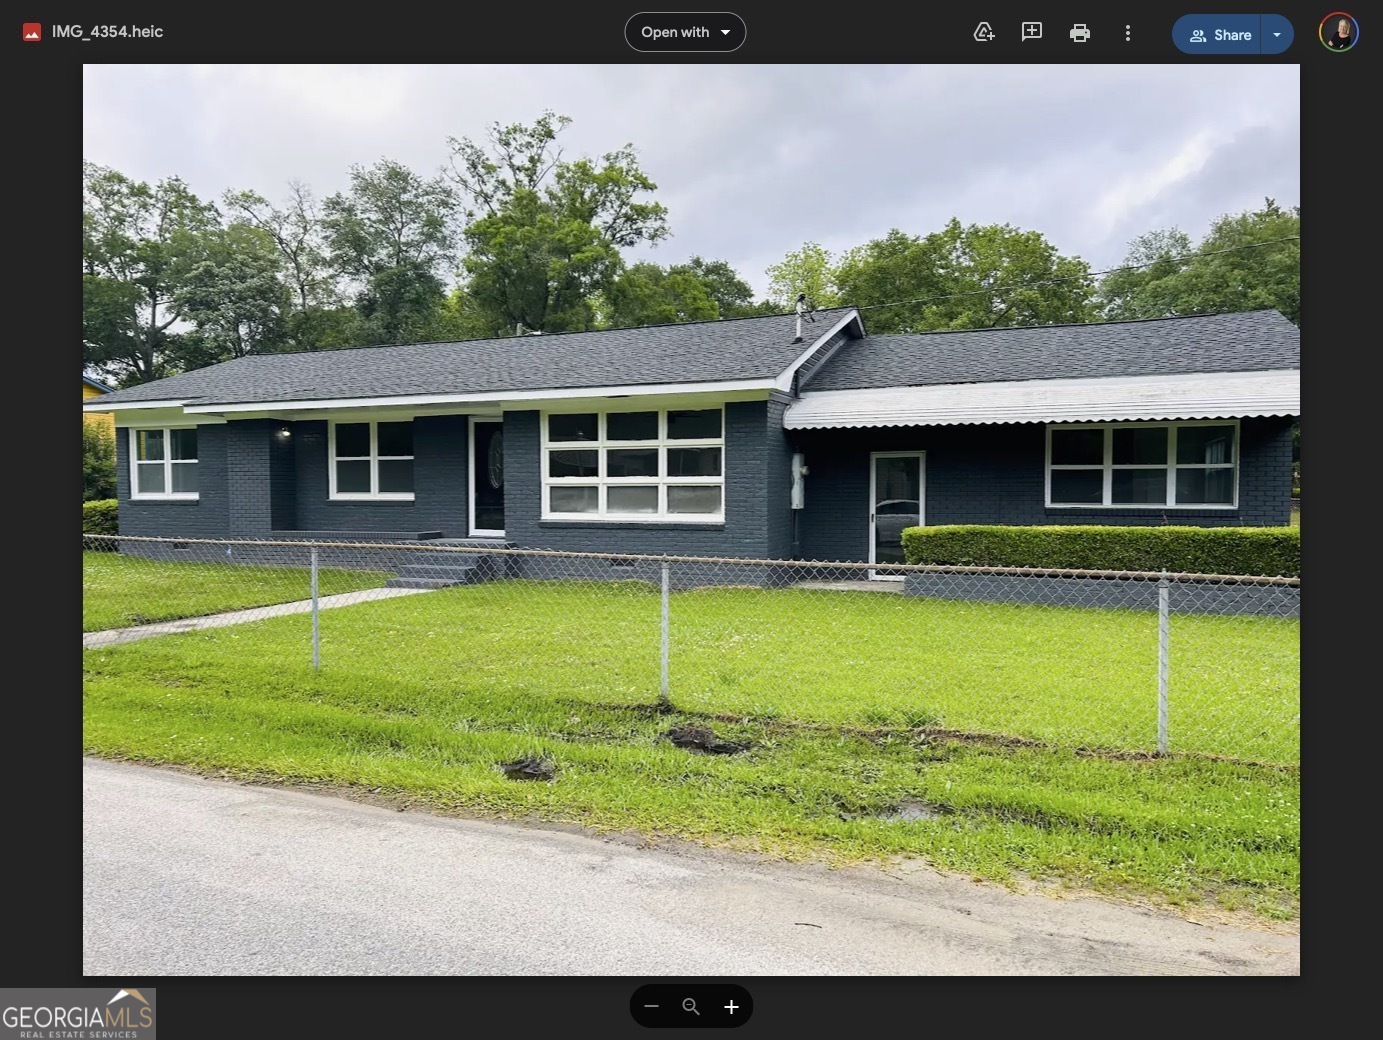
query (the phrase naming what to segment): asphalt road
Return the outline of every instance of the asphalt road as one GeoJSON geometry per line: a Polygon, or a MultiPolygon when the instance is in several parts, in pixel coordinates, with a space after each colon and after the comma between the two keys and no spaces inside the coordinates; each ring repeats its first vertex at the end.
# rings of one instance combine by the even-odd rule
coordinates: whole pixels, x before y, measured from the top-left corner
{"type": "Polygon", "coordinates": [[[515,975],[711,976],[856,975],[1295,975],[1300,973],[1299,938],[1260,930],[1191,922],[1165,912],[1090,899],[1021,894],[912,867],[829,870],[683,847],[653,848],[550,828],[434,817],[297,791],[237,785],[152,768],[84,760],[84,974],[117,977],[197,975],[515,975]]]}

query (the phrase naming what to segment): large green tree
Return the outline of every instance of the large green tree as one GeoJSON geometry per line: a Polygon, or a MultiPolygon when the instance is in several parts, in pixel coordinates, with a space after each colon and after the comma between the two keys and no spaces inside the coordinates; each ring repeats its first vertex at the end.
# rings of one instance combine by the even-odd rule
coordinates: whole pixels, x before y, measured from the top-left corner
{"type": "Polygon", "coordinates": [[[173,297],[182,317],[194,327],[182,337],[180,360],[182,368],[194,368],[220,361],[283,349],[288,344],[288,317],[293,300],[281,277],[281,258],[272,236],[261,228],[240,222],[201,235],[199,253],[191,261],[173,297]]]}
{"type": "Polygon", "coordinates": [[[464,238],[467,252],[462,264],[470,311],[491,335],[510,335],[518,328],[550,332],[591,329],[598,321],[597,301],[609,293],[624,266],[620,250],[642,243],[654,244],[668,236],[665,207],[649,198],[657,185],[641,170],[632,144],[593,159],[564,160],[557,138],[571,119],[546,110],[533,124],[490,125],[485,143],[451,137],[450,177],[466,200],[464,238]]]}
{"type": "Polygon", "coordinates": [[[690,261],[665,267],[646,261],[630,265],[619,274],[602,298],[601,319],[603,324],[613,327],[635,327],[645,325],[739,317],[777,312],[777,308],[766,302],[754,303],[752,290],[724,260],[707,261],[694,256],[690,261]]]}
{"type": "Polygon", "coordinates": [[[836,281],[836,266],[830,251],[815,242],[807,241],[800,249],[789,252],[782,260],[765,270],[770,279],[769,298],[779,312],[785,312],[793,309],[799,294],[805,294],[809,306],[818,309],[834,306],[841,301],[836,281]]]}
{"type": "Polygon", "coordinates": [[[204,252],[204,236],[220,226],[216,207],[199,199],[177,176],[152,184],[136,181],[111,168],[86,161],[83,172],[83,366],[102,373],[119,385],[146,382],[177,370],[177,352],[181,345],[179,291],[192,267],[204,252]]]}
{"type": "Polygon", "coordinates": [[[953,217],[942,230],[923,236],[910,236],[898,230],[847,252],[835,267],[834,279],[844,302],[866,309],[866,323],[873,332],[905,332],[1085,322],[1094,318],[1094,282],[1088,264],[1079,258],[1063,256],[1040,232],[1022,230],[1009,225],[963,225],[953,217]]]}
{"type": "Polygon", "coordinates": [[[1108,274],[1100,284],[1100,298],[1106,317],[1117,320],[1274,308],[1296,323],[1300,321],[1300,207],[1283,208],[1269,197],[1261,209],[1220,216],[1194,248],[1188,235],[1176,228],[1151,231],[1132,241],[1123,269],[1108,274]]]}
{"type": "Polygon", "coordinates": [[[308,184],[290,180],[285,200],[276,205],[254,191],[225,192],[222,202],[225,211],[237,221],[258,228],[270,237],[280,257],[280,277],[291,293],[285,321],[286,346],[296,350],[313,350],[353,344],[360,332],[358,314],[346,314],[349,333],[343,335],[341,310],[342,300],[330,259],[321,207],[308,184]]]}
{"type": "Polygon", "coordinates": [[[453,188],[443,177],[425,178],[400,163],[384,158],[371,167],[352,166],[349,192],[334,194],[324,201],[322,224],[327,252],[337,272],[353,282],[366,343],[392,343],[428,338],[437,324],[445,299],[444,275],[453,271],[458,247],[455,223],[459,203],[453,188]]]}
{"type": "Polygon", "coordinates": [[[689,321],[712,320],[719,317],[719,309],[704,283],[688,270],[665,269],[656,263],[640,262],[627,267],[615,280],[605,297],[609,308],[604,320],[610,327],[631,327],[689,321]]]}
{"type": "Polygon", "coordinates": [[[694,256],[683,264],[670,266],[669,272],[686,272],[697,278],[717,305],[720,318],[735,318],[766,314],[781,313],[779,308],[769,300],[754,301],[752,288],[729,263],[723,260],[706,260],[699,256],[694,256]]]}

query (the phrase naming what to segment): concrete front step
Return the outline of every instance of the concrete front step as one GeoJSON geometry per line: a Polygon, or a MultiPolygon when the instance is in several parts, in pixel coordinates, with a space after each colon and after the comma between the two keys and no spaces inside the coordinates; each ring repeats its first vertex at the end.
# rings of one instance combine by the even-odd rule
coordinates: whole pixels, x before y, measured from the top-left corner
{"type": "Polygon", "coordinates": [[[386,581],[385,588],[406,589],[438,589],[468,584],[476,584],[475,580],[464,577],[443,578],[395,577],[386,581]]]}
{"type": "Polygon", "coordinates": [[[441,541],[443,531],[376,531],[354,530],[275,530],[270,532],[270,537],[280,540],[332,542],[390,542],[441,541]]]}
{"type": "Polygon", "coordinates": [[[440,538],[431,540],[431,544],[439,546],[449,546],[468,548],[515,548],[517,544],[500,538],[440,538]]]}
{"type": "Polygon", "coordinates": [[[464,580],[482,576],[495,570],[492,561],[475,560],[466,564],[421,563],[407,563],[397,568],[397,576],[411,578],[453,578],[464,580]]]}
{"type": "Polygon", "coordinates": [[[499,558],[487,554],[475,553],[416,551],[410,551],[399,556],[399,570],[417,566],[432,566],[450,568],[469,568],[475,566],[478,561],[496,562],[499,558]]]}
{"type": "Polygon", "coordinates": [[[411,559],[399,567],[396,576],[387,581],[385,587],[400,588],[440,588],[463,584],[474,584],[494,579],[504,574],[504,559],[493,556],[455,553],[417,553],[418,559],[411,559]]]}

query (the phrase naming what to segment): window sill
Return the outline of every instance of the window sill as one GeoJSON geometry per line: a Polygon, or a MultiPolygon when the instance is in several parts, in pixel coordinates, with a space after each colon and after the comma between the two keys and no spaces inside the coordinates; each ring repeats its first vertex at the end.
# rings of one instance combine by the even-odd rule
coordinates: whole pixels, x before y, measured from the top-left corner
{"type": "Polygon", "coordinates": [[[1100,504],[1054,505],[1049,504],[1044,507],[1048,512],[1061,513],[1093,511],[1144,512],[1148,513],[1167,512],[1184,514],[1198,512],[1223,513],[1236,511],[1239,507],[1235,505],[1167,505],[1121,504],[1106,505],[1100,504]]]}
{"type": "Polygon", "coordinates": [[[604,529],[673,530],[725,530],[725,524],[723,519],[708,521],[639,521],[592,519],[593,520],[543,519],[538,522],[539,529],[574,529],[598,527],[604,529]]]}
{"type": "Polygon", "coordinates": [[[131,495],[128,501],[146,503],[171,503],[196,504],[199,500],[199,495],[131,495]]]}
{"type": "Polygon", "coordinates": [[[411,504],[416,501],[416,495],[397,495],[383,496],[361,495],[357,496],[351,495],[334,495],[328,497],[328,502],[345,504],[360,503],[392,503],[411,504]]]}

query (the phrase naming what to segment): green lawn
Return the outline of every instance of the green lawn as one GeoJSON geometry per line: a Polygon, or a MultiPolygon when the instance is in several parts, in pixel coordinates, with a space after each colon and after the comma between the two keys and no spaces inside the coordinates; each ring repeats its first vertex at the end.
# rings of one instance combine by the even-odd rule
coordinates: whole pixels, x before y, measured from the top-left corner
{"type": "Polygon", "coordinates": [[[427,682],[331,669],[318,673],[246,654],[234,668],[191,645],[226,640],[225,632],[168,638],[86,653],[84,746],[87,754],[186,766],[213,775],[337,788],[446,813],[530,817],[688,840],[794,858],[814,855],[831,863],[919,856],[937,868],[1008,883],[1024,879],[1178,904],[1245,908],[1276,918],[1295,918],[1299,903],[1299,773],[1291,770],[1198,759],[1118,760],[1043,749],[1001,748],[950,740],[806,730],[766,721],[713,722],[721,736],[750,743],[750,751],[734,756],[706,756],[676,748],[660,736],[684,717],[560,696],[501,691],[479,681],[427,682]],[[496,765],[530,753],[547,756],[558,768],[553,783],[507,781],[496,765]],[[924,802],[936,818],[894,823],[877,815],[908,801],[924,802]],[[147,653],[161,643],[165,656],[147,653]]]}
{"type": "MultiPolygon", "coordinates": [[[[675,593],[670,604],[670,695],[680,709],[870,727],[928,727],[999,734],[1080,747],[1148,750],[1157,747],[1157,618],[1151,611],[1066,608],[929,600],[883,593],[722,588],[675,593]]],[[[323,611],[320,622],[323,670],[377,681],[509,696],[538,694],[599,703],[654,703],[659,689],[659,596],[642,582],[542,583],[509,581],[323,611]]],[[[1170,750],[1285,763],[1299,761],[1299,624],[1285,618],[1172,616],[1168,698],[1170,750]]],[[[304,616],[208,632],[187,643],[145,642],[129,646],[126,659],[167,675],[195,667],[234,673],[249,652],[277,667],[297,668],[310,660],[309,622],[304,616]]]]}
{"type": "MultiPolygon", "coordinates": [[[[158,622],[306,599],[311,595],[308,568],[240,566],[223,564],[167,562],[113,553],[85,551],[83,555],[83,631],[93,631],[158,622]]],[[[319,596],[382,586],[390,574],[319,568],[319,596]]]]}
{"type": "Polygon", "coordinates": [[[1184,754],[1162,759],[1081,754],[1070,746],[1147,749],[1156,737],[1156,614],[1143,612],[941,602],[880,593],[727,588],[674,593],[670,608],[670,692],[676,709],[752,746],[743,756],[700,756],[657,739],[674,720],[650,711],[659,689],[659,597],[643,583],[500,582],[323,611],[320,617],[322,669],[310,667],[310,618],[298,615],[84,651],[86,753],[179,764],[214,773],[373,791],[447,812],[522,814],[781,853],[851,859],[917,855],[942,868],[1000,880],[1031,877],[1069,885],[1295,915],[1299,888],[1298,625],[1278,618],[1173,617],[1170,722],[1173,750],[1238,757],[1237,763],[1184,754]],[[548,754],[559,768],[552,784],[507,781],[495,764],[528,753],[548,754]],[[868,817],[911,798],[933,806],[938,818],[898,824],[868,817]],[[955,739],[941,729],[1010,735],[1066,744],[1066,750],[955,739]]]}

